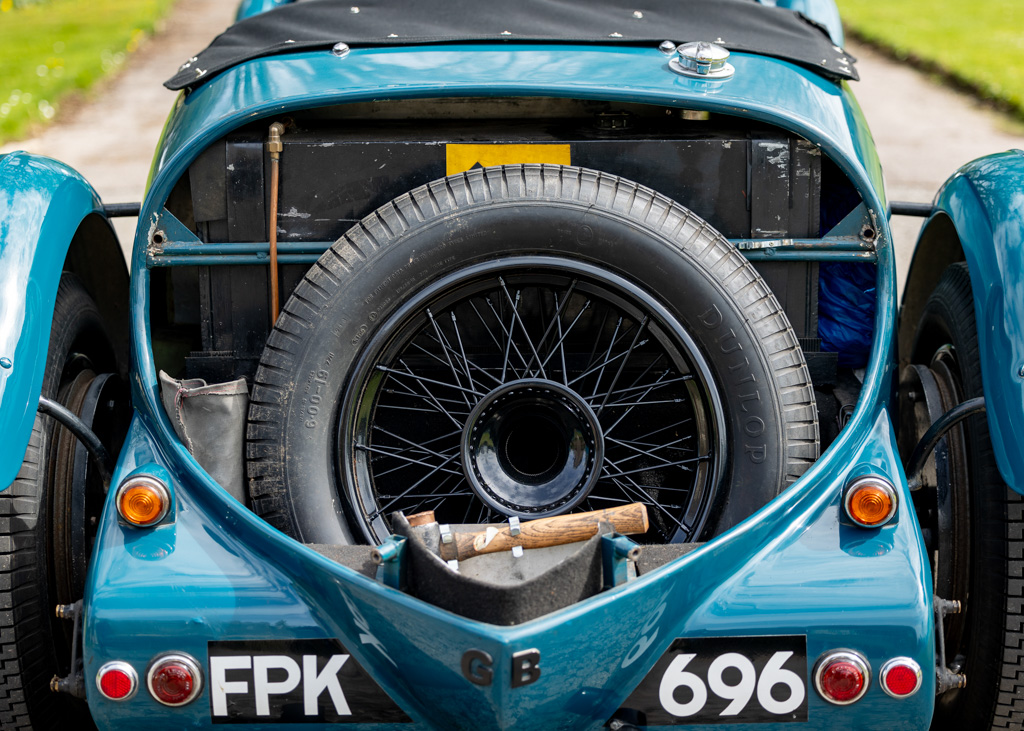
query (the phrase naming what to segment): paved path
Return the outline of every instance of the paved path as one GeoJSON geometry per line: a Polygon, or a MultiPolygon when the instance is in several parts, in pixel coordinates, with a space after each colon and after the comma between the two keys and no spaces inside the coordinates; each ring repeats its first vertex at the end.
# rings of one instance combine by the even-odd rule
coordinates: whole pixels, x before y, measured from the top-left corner
{"type": "MultiPolygon", "coordinates": [[[[872,50],[850,43],[850,50],[858,59],[857,65],[862,81],[852,85],[871,127],[883,166],[888,195],[891,200],[930,202],[940,186],[958,167],[980,156],[1013,148],[1024,148],[1024,130],[1009,131],[1012,125],[999,115],[981,106],[971,97],[935,84],[918,72],[890,61],[872,50]]],[[[922,218],[893,217],[893,231],[897,252],[898,280],[901,289],[922,218]]]]}
{"type": "MultiPolygon", "coordinates": [[[[36,137],[0,147],[0,152],[22,149],[60,159],[82,173],[95,187],[105,202],[141,201],[157,141],[177,94],[163,87],[162,82],[176,73],[181,63],[200,50],[232,22],[237,3],[230,0],[179,0],[159,33],[130,58],[124,71],[95,94],[92,100],[84,104],[36,137]]],[[[123,248],[130,253],[136,219],[116,219],[115,224],[123,248]]]]}
{"type": "MultiPolygon", "coordinates": [[[[56,157],[79,169],[96,187],[106,202],[136,201],[141,198],[156,141],[175,96],[161,85],[187,57],[196,52],[232,21],[235,3],[228,0],[180,0],[162,32],[129,61],[128,68],[97,95],[96,99],[35,138],[1,148],[0,152],[21,148],[56,157]]],[[[862,80],[853,86],[872,128],[884,166],[890,199],[929,202],[942,182],[963,163],[982,155],[1024,145],[1024,134],[1007,132],[1008,125],[997,115],[979,107],[970,97],[942,88],[916,72],[887,60],[871,50],[853,44],[850,49],[860,60],[858,66],[862,80]]],[[[901,282],[921,220],[900,218],[894,222],[901,282]]],[[[124,246],[130,246],[134,221],[120,220],[117,225],[124,246]]]]}

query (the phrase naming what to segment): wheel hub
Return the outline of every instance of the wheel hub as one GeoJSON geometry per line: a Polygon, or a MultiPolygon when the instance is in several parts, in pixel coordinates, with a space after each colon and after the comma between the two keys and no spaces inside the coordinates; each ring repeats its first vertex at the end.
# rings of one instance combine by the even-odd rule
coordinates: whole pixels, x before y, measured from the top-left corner
{"type": "Polygon", "coordinates": [[[567,511],[585,499],[600,475],[603,452],[603,435],[596,416],[584,399],[570,389],[548,379],[522,379],[492,389],[476,406],[467,420],[461,440],[462,464],[469,484],[480,499],[501,513],[534,518],[567,511]]]}

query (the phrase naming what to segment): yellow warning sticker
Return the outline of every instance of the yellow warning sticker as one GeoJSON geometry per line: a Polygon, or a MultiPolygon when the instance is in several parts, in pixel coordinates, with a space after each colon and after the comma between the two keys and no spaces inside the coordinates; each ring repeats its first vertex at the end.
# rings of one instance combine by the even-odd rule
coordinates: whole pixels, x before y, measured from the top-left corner
{"type": "Polygon", "coordinates": [[[532,163],[570,165],[570,144],[447,144],[446,149],[446,174],[450,175],[466,171],[472,168],[512,164],[523,164],[532,163]]]}

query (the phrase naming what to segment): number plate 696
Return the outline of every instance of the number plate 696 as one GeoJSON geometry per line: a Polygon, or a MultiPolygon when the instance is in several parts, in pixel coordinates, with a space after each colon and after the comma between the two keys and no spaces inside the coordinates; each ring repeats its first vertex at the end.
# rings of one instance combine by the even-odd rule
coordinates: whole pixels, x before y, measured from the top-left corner
{"type": "Polygon", "coordinates": [[[637,723],[648,726],[657,725],[807,721],[807,681],[806,638],[802,636],[761,636],[763,637],[677,638],[622,706],[616,717],[631,718],[637,723]]]}

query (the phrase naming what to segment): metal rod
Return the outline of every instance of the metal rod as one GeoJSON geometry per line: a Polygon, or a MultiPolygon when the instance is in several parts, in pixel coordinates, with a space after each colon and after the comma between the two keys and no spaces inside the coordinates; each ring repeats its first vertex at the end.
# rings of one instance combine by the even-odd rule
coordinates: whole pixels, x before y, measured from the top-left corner
{"type": "MultiPolygon", "coordinates": [[[[151,256],[147,258],[147,266],[151,268],[171,266],[213,266],[224,265],[241,266],[248,265],[266,267],[268,263],[268,254],[264,253],[259,255],[231,256],[202,256],[198,255],[190,256],[151,256]]],[[[313,254],[289,255],[278,254],[278,264],[301,264],[312,265],[319,259],[321,255],[313,254]]]]}
{"type": "Polygon", "coordinates": [[[104,204],[103,209],[104,215],[109,218],[118,217],[136,217],[140,214],[141,206],[141,202],[129,202],[127,203],[120,203],[104,204]]]}
{"type": "Polygon", "coordinates": [[[774,249],[747,251],[740,252],[750,261],[807,261],[830,262],[877,262],[877,254],[873,251],[833,251],[822,248],[817,250],[796,250],[774,249]]]}
{"type": "Polygon", "coordinates": [[[97,435],[76,415],[61,405],[44,397],[40,397],[37,409],[39,413],[52,417],[71,432],[85,447],[94,461],[106,490],[111,483],[113,474],[114,462],[110,454],[97,435]]]}
{"type": "Polygon", "coordinates": [[[986,411],[985,397],[977,397],[963,402],[954,407],[935,420],[917,444],[906,464],[906,472],[909,489],[913,491],[922,488],[920,480],[923,469],[928,458],[940,440],[952,428],[968,417],[986,411]]]}
{"type": "Polygon", "coordinates": [[[280,157],[284,147],[280,137],[284,132],[284,126],[280,123],[275,122],[270,128],[267,146],[270,153],[271,166],[270,210],[268,223],[269,235],[270,276],[272,326],[277,320],[279,313],[279,287],[278,264],[277,231],[280,157]]]}
{"type": "MultiPolygon", "coordinates": [[[[186,266],[249,265],[267,266],[269,258],[269,247],[268,243],[219,244],[164,244],[159,254],[148,256],[147,267],[186,266]]],[[[751,261],[877,262],[877,253],[865,251],[838,251],[821,248],[816,250],[792,250],[772,249],[739,252],[751,261]]],[[[313,265],[334,242],[279,242],[277,246],[279,264],[300,264],[313,265]]]]}
{"type": "Polygon", "coordinates": [[[901,201],[890,201],[890,207],[892,215],[898,215],[920,217],[930,217],[934,209],[932,203],[921,203],[901,201]]]}

